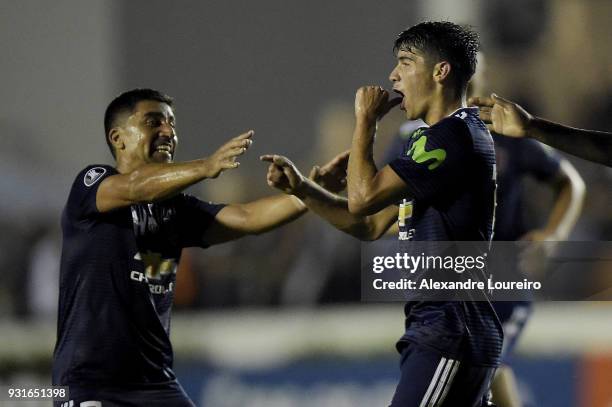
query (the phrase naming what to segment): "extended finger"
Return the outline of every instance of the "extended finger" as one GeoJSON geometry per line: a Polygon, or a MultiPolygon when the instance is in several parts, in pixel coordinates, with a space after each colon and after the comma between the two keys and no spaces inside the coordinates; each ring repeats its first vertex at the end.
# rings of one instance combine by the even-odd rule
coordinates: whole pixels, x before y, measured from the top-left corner
{"type": "Polygon", "coordinates": [[[239,162],[231,160],[225,160],[220,163],[221,168],[226,169],[231,169],[236,168],[241,165],[240,164],[239,162]]]}
{"type": "Polygon", "coordinates": [[[335,157],[328,163],[326,164],[322,167],[322,171],[327,171],[331,169],[338,168],[346,168],[348,161],[350,153],[350,150],[346,150],[335,157]]]}
{"type": "Polygon", "coordinates": [[[344,160],[348,161],[349,156],[351,151],[351,149],[347,149],[336,156],[334,160],[336,160],[340,161],[344,160]]]}
{"type": "Polygon", "coordinates": [[[250,139],[254,134],[254,130],[250,130],[246,132],[241,134],[240,135],[233,138],[232,140],[241,140],[250,139]]]}
{"type": "Polygon", "coordinates": [[[220,148],[221,151],[225,151],[230,149],[241,148],[248,149],[252,143],[252,140],[248,139],[234,139],[232,140],[231,140],[220,148]]]}
{"type": "Polygon", "coordinates": [[[473,96],[475,97],[471,97],[468,99],[468,103],[470,106],[487,107],[491,107],[493,106],[495,102],[493,98],[489,97],[473,96]]]}
{"type": "Polygon", "coordinates": [[[260,155],[260,160],[263,161],[273,163],[277,165],[282,165],[288,161],[285,157],[279,155],[273,154],[266,154],[261,156],[260,155]]]}
{"type": "Polygon", "coordinates": [[[234,148],[233,148],[224,152],[223,157],[225,158],[230,157],[234,157],[239,156],[245,153],[247,149],[246,147],[236,147],[234,148]]]}
{"type": "Polygon", "coordinates": [[[274,156],[270,154],[264,154],[266,155],[261,155],[260,158],[261,161],[268,162],[272,163],[273,162],[273,158],[274,156]]]}
{"type": "Polygon", "coordinates": [[[480,109],[479,112],[479,116],[482,121],[486,123],[490,123],[491,121],[491,110],[489,109],[480,109]]]}
{"type": "Polygon", "coordinates": [[[514,105],[514,103],[492,92],[491,97],[495,102],[496,103],[498,103],[504,107],[514,105]]]}
{"type": "Polygon", "coordinates": [[[315,181],[317,181],[320,177],[320,167],[318,166],[313,166],[309,174],[309,178],[315,181]]]}
{"type": "Polygon", "coordinates": [[[260,160],[273,163],[279,166],[292,166],[292,164],[290,160],[283,156],[274,154],[275,155],[269,154],[264,155],[260,156],[260,160]]]}

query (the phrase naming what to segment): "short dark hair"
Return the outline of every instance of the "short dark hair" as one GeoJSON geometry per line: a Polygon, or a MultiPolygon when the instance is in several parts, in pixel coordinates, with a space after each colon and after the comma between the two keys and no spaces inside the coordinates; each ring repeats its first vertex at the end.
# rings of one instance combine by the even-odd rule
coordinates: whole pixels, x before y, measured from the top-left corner
{"type": "Polygon", "coordinates": [[[116,120],[118,116],[126,112],[132,112],[138,103],[145,100],[152,100],[161,102],[173,107],[173,98],[157,90],[146,88],[137,88],[123,93],[113,99],[107,107],[105,113],[104,117],[105,139],[114,158],[115,156],[115,152],[111,143],[108,137],[110,131],[116,124],[116,120]]]}
{"type": "Polygon", "coordinates": [[[445,60],[449,62],[452,68],[451,73],[455,79],[455,84],[458,90],[464,90],[475,71],[477,62],[477,53],[480,47],[478,34],[468,26],[463,26],[447,21],[439,22],[423,22],[413,26],[401,32],[395,41],[393,51],[396,55],[400,50],[407,51],[419,50],[429,59],[433,58],[438,61],[445,60]]]}

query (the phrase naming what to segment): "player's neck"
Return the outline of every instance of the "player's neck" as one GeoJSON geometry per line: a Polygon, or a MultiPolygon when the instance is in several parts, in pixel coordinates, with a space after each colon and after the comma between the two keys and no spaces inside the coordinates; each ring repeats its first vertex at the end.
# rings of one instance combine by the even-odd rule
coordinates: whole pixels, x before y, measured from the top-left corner
{"type": "Polygon", "coordinates": [[[423,119],[429,126],[431,126],[448,116],[459,108],[467,107],[467,100],[465,92],[458,94],[453,91],[443,92],[441,91],[439,95],[435,95],[429,108],[423,119]]]}
{"type": "Polygon", "coordinates": [[[129,159],[129,157],[117,156],[116,165],[115,167],[120,174],[127,174],[132,172],[141,166],[145,164],[138,160],[129,159]]]}

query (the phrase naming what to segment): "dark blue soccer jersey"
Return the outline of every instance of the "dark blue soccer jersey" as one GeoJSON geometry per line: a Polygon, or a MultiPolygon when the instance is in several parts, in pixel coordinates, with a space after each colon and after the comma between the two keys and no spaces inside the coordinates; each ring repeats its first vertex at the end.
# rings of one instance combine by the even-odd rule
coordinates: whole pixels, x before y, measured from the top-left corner
{"type": "MultiPolygon", "coordinates": [[[[526,177],[533,177],[539,181],[547,182],[554,178],[559,172],[561,157],[550,148],[534,140],[528,139],[517,139],[505,137],[492,133],[495,149],[497,173],[497,203],[493,239],[500,241],[513,241],[518,239],[533,227],[525,224],[523,210],[524,195],[521,181],[526,177]]],[[[405,122],[385,152],[382,163],[386,165],[398,157],[403,151],[405,145],[411,135],[419,128],[428,126],[419,120],[405,122]]]]}
{"type": "Polygon", "coordinates": [[[496,219],[494,239],[500,241],[512,241],[517,240],[533,227],[526,225],[523,215],[523,202],[525,202],[522,181],[526,176],[531,176],[540,181],[551,181],[559,172],[561,157],[551,149],[533,139],[514,139],[493,134],[496,152],[496,157],[498,172],[498,187],[497,191],[498,203],[496,211],[496,219]]]}
{"type": "Polygon", "coordinates": [[[54,354],[53,385],[95,386],[121,386],[155,384],[173,381],[175,376],[172,370],[173,356],[170,340],[170,317],[177,266],[182,248],[193,246],[207,247],[202,239],[203,233],[223,206],[206,203],[186,194],[179,194],[164,201],[121,208],[105,213],[98,212],[96,205],[96,192],[103,179],[118,173],[112,166],[96,165],[85,168],[75,179],[62,215],[63,243],[60,278],[60,296],[58,318],[58,336],[54,354]]]}
{"type": "MultiPolygon", "coordinates": [[[[408,239],[418,241],[477,241],[487,243],[492,239],[494,221],[496,177],[495,156],[492,139],[485,125],[479,118],[477,108],[462,108],[430,127],[420,128],[411,134],[389,165],[406,183],[408,199],[412,200],[412,215],[407,221],[408,239]]],[[[476,365],[497,366],[503,338],[501,327],[489,301],[451,301],[443,302],[419,301],[406,304],[406,332],[397,347],[401,348],[404,341],[412,341],[434,347],[450,357],[466,360],[476,365]]]]}

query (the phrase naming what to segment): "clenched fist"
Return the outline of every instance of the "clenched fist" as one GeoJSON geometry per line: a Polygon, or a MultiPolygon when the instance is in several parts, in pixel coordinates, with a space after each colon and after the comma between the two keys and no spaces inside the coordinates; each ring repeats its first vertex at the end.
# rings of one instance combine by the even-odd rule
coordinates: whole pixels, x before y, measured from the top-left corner
{"type": "Polygon", "coordinates": [[[379,86],[366,86],[358,89],[355,99],[355,115],[358,120],[364,120],[368,123],[374,123],[379,120],[393,108],[401,102],[401,97],[394,98],[389,101],[389,94],[386,90],[379,86]]]}

